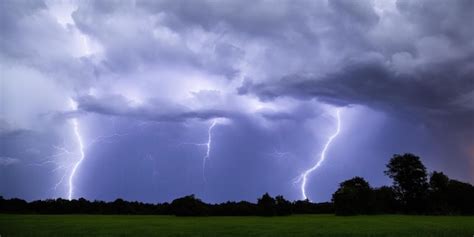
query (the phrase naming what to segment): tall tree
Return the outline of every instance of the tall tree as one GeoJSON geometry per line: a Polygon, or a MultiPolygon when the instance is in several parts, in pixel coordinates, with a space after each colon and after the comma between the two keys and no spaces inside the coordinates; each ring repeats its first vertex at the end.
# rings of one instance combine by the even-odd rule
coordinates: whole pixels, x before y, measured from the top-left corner
{"type": "Polygon", "coordinates": [[[471,184],[462,182],[452,179],[448,183],[447,194],[448,194],[446,198],[448,202],[450,208],[450,212],[454,214],[470,215],[474,214],[474,188],[471,184]]]}
{"type": "Polygon", "coordinates": [[[449,206],[448,201],[448,188],[450,180],[444,173],[435,171],[430,175],[429,186],[430,184],[429,191],[429,196],[430,212],[437,214],[446,214],[452,211],[449,206]]]}
{"type": "Polygon", "coordinates": [[[393,179],[394,188],[397,194],[398,199],[400,200],[406,212],[415,213],[419,213],[426,210],[426,202],[428,191],[427,173],[426,168],[422,163],[419,157],[412,154],[407,153],[403,155],[395,154],[387,165],[387,169],[384,173],[393,179]]]}
{"type": "Polygon", "coordinates": [[[199,199],[197,198],[193,195],[189,195],[184,197],[173,200],[171,204],[171,209],[172,207],[173,213],[177,216],[204,216],[209,215],[207,204],[206,204],[199,199]]]}
{"type": "Polygon", "coordinates": [[[333,195],[333,200],[335,207],[335,211],[336,215],[348,215],[367,214],[371,212],[371,204],[373,196],[371,187],[367,181],[360,177],[355,177],[341,183],[339,188],[333,195]]]}
{"type": "Polygon", "coordinates": [[[449,180],[450,180],[443,172],[439,172],[435,171],[431,174],[429,183],[430,185],[430,190],[434,192],[446,190],[449,184],[449,180]]]}

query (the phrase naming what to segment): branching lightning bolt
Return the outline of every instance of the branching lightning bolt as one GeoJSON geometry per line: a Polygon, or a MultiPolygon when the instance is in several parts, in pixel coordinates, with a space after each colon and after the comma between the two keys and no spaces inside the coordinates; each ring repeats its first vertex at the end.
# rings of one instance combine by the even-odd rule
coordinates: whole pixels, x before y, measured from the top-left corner
{"type": "Polygon", "coordinates": [[[337,124],[337,128],[334,134],[331,135],[324,146],[320,156],[320,158],[316,164],[302,173],[297,182],[301,182],[301,190],[302,196],[304,200],[308,199],[306,192],[306,186],[308,175],[310,174],[318,168],[326,158],[326,153],[329,147],[333,140],[337,137],[340,132],[341,128],[340,110],[339,108],[336,112],[337,124]]]}
{"type": "MultiPolygon", "coordinates": [[[[78,168],[83,161],[85,157],[84,146],[83,140],[81,135],[80,132],[79,124],[77,118],[72,118],[71,122],[72,122],[73,126],[74,134],[76,138],[79,149],[79,158],[73,167],[68,180],[68,199],[71,200],[73,196],[74,188],[74,177],[76,173],[78,168]]],[[[77,110],[77,105],[75,101],[71,100],[70,103],[71,103],[71,107],[73,110],[77,110]]]]}
{"type": "MultiPolygon", "coordinates": [[[[72,152],[67,149],[65,143],[64,145],[64,142],[62,146],[53,146],[53,149],[57,151],[52,155],[48,157],[44,160],[41,162],[28,164],[31,166],[42,166],[53,165],[57,166],[50,172],[62,171],[66,170],[70,168],[70,165],[67,165],[62,162],[58,161],[58,158],[62,158],[70,156],[73,152],[72,152]]],[[[67,174],[67,172],[63,172],[59,181],[54,185],[53,190],[56,190],[61,183],[62,183],[64,179],[67,174]]]]}
{"type": "MultiPolygon", "coordinates": [[[[52,189],[55,190],[66,180],[68,180],[67,187],[67,197],[70,201],[74,195],[74,181],[77,172],[81,164],[85,158],[85,151],[95,144],[99,143],[108,142],[119,137],[129,135],[126,133],[118,133],[114,132],[114,134],[98,136],[93,139],[89,143],[85,143],[80,131],[80,125],[78,119],[74,117],[70,119],[72,126],[76,147],[75,151],[71,151],[65,143],[64,140],[62,145],[55,145],[52,147],[55,151],[52,155],[47,157],[41,162],[28,164],[31,166],[45,166],[54,165],[55,167],[51,172],[60,172],[62,173],[58,181],[52,189]]],[[[71,111],[77,111],[77,104],[73,99],[69,99],[71,111]]],[[[115,132],[115,125],[114,130],[115,132]]]]}

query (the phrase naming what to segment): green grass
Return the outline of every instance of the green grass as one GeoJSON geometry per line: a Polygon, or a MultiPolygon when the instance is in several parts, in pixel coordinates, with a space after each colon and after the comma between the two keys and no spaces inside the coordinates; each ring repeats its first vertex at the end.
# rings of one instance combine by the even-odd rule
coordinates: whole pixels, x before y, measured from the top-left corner
{"type": "Polygon", "coordinates": [[[455,216],[415,216],[393,215],[339,217],[332,215],[297,215],[286,217],[185,217],[163,216],[125,216],[89,215],[14,215],[2,214],[0,218],[0,237],[17,236],[220,236],[348,236],[444,236],[448,237],[463,236],[470,237],[474,236],[474,216],[467,217],[455,216]]]}

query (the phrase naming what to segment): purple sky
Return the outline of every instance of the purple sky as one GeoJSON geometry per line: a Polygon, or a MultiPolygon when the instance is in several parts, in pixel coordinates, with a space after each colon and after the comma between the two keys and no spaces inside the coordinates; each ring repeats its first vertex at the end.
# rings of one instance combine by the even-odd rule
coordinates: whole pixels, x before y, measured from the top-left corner
{"type": "Polygon", "coordinates": [[[419,155],[430,171],[442,171],[452,178],[474,184],[474,13],[474,2],[469,0],[357,1],[342,0],[322,1],[140,1],[34,1],[2,0],[0,8],[0,195],[30,200],[63,197],[109,200],[120,198],[150,202],[162,202],[193,193],[207,202],[234,200],[254,201],[265,192],[293,200],[302,199],[302,174],[318,163],[324,146],[337,129],[336,110],[340,110],[340,131],[328,146],[325,159],[317,169],[307,175],[306,194],[311,201],[328,201],[340,182],[354,176],[363,176],[375,187],[391,183],[382,173],[391,155],[409,152],[419,155]]]}

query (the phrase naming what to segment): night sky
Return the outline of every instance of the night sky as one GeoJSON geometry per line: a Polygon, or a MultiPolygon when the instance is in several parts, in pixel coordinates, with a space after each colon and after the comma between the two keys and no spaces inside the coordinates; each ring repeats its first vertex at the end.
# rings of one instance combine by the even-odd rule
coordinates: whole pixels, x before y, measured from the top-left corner
{"type": "Polygon", "coordinates": [[[148,202],[164,202],[192,193],[207,202],[242,200],[254,201],[265,192],[292,200],[302,199],[302,175],[320,161],[323,148],[328,145],[324,162],[307,175],[306,193],[311,202],[329,201],[341,181],[361,175],[374,187],[391,184],[391,180],[382,173],[393,154],[413,153],[420,156],[429,171],[442,171],[452,178],[474,184],[474,0],[358,1],[341,0],[321,1],[292,0],[264,1],[45,1],[1,0],[0,7],[0,197],[30,200],[52,198],[80,198],[110,200],[118,198],[148,202]],[[339,134],[337,116],[338,110],[340,115],[339,134]]]}

